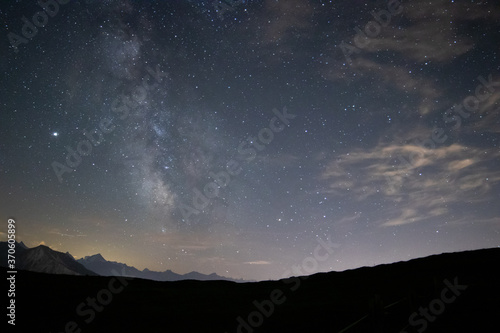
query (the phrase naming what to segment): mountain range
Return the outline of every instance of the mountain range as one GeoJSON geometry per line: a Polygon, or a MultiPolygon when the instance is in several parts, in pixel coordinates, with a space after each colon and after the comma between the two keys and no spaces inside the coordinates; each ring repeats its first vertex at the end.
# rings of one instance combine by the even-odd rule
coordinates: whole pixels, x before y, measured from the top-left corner
{"type": "MultiPolygon", "coordinates": [[[[244,282],[241,280],[236,280],[218,275],[214,273],[210,274],[203,274],[195,271],[185,274],[178,274],[170,270],[162,272],[152,271],[148,269],[140,270],[134,267],[125,264],[112,261],[108,261],[100,254],[89,256],[76,260],[69,252],[65,253],[53,250],[43,244],[33,248],[29,248],[22,242],[16,243],[16,251],[15,255],[16,259],[16,269],[21,269],[35,272],[56,274],[79,275],[124,276],[159,281],[201,280],[199,281],[222,280],[244,282]]],[[[8,242],[0,242],[0,252],[6,254],[8,249],[8,242]]],[[[2,255],[0,261],[0,267],[7,267],[7,255],[2,255]]]]}
{"type": "Polygon", "coordinates": [[[221,280],[236,281],[232,279],[220,276],[214,273],[208,275],[197,272],[194,271],[186,274],[178,274],[170,270],[167,270],[162,272],[152,271],[147,268],[141,271],[134,267],[121,263],[105,260],[101,254],[95,254],[97,255],[87,256],[76,261],[88,269],[102,276],[123,276],[147,279],[157,281],[167,281],[192,280],[208,281],[213,280],[221,280]]]}

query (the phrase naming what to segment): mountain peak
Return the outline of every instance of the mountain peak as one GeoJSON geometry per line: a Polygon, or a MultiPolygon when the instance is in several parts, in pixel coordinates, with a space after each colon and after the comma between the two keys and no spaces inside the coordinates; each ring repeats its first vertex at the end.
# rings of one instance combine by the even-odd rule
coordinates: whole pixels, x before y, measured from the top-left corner
{"type": "Polygon", "coordinates": [[[25,249],[21,246],[19,248],[19,253],[16,253],[16,260],[17,268],[29,271],[57,274],[84,275],[96,275],[95,273],[87,269],[73,258],[71,254],[56,251],[45,245],[38,245],[37,247],[25,249]]]}
{"type": "Polygon", "coordinates": [[[52,249],[45,245],[39,244],[41,245],[35,246],[37,247],[32,248],[33,252],[42,252],[42,253],[54,251],[52,249]]]}
{"type": "Polygon", "coordinates": [[[88,262],[104,262],[106,261],[100,253],[90,256],[85,256],[83,259],[88,262]]]}

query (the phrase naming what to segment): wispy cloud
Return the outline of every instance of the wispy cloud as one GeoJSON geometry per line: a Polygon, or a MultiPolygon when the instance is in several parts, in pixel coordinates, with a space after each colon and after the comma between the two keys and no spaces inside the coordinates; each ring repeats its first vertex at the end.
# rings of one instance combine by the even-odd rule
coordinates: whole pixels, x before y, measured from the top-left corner
{"type": "Polygon", "coordinates": [[[476,116],[473,118],[477,119],[474,123],[464,129],[466,131],[476,133],[474,132],[495,133],[500,133],[500,90],[497,90],[483,103],[480,106],[476,116]]]}
{"type": "Polygon", "coordinates": [[[368,46],[364,50],[371,52],[376,52],[380,50],[388,50],[401,53],[408,58],[421,63],[430,61],[445,62],[449,61],[471,50],[474,45],[473,40],[465,36],[457,36],[455,25],[449,19],[440,21],[429,21],[427,18],[418,22],[413,25],[403,29],[389,28],[383,38],[374,38],[368,46]],[[432,35],[432,38],[424,38],[422,37],[432,35]],[[437,31],[441,32],[436,34],[437,31]]]}
{"type": "Polygon", "coordinates": [[[264,41],[266,43],[277,43],[284,42],[287,38],[292,37],[297,34],[298,30],[307,31],[312,26],[311,21],[311,16],[313,12],[312,8],[307,1],[297,0],[281,1],[267,0],[264,4],[267,22],[267,24],[263,25],[265,34],[264,41]]]}
{"type": "Polygon", "coordinates": [[[433,80],[419,75],[412,74],[407,68],[401,67],[396,67],[391,64],[383,64],[364,58],[359,58],[352,61],[351,68],[363,75],[363,74],[375,76],[378,80],[403,92],[409,93],[413,93],[420,97],[421,101],[418,109],[421,114],[427,114],[432,111],[435,99],[436,99],[442,95],[442,90],[437,86],[433,80]]]}
{"type": "Polygon", "coordinates": [[[284,57],[291,56],[298,57],[298,52],[295,46],[298,41],[303,40],[309,40],[314,37],[314,26],[312,22],[314,11],[309,1],[297,0],[280,1],[270,0],[265,0],[262,6],[262,11],[255,15],[254,19],[246,25],[241,25],[240,28],[245,35],[254,37],[247,42],[257,51],[258,56],[265,60],[266,65],[273,64],[275,65],[280,64],[284,57]]]}
{"type": "Polygon", "coordinates": [[[77,234],[79,233],[73,234],[61,232],[57,229],[53,229],[48,232],[49,234],[53,234],[64,237],[84,237],[88,236],[84,234],[77,234]]]}
{"type": "Polygon", "coordinates": [[[500,152],[496,149],[481,149],[454,144],[433,149],[409,144],[400,145],[390,144],[380,144],[371,150],[359,150],[334,158],[326,167],[320,176],[322,181],[329,181],[329,185],[323,192],[341,196],[349,194],[351,198],[360,202],[376,196],[380,200],[388,200],[394,203],[384,210],[385,220],[381,221],[381,226],[391,226],[407,224],[446,214],[453,205],[475,202],[480,203],[486,200],[494,185],[500,183],[500,170],[488,166],[500,160],[500,152]],[[400,163],[399,157],[410,159],[411,163],[400,163]]]}
{"type": "Polygon", "coordinates": [[[172,248],[184,250],[199,251],[204,251],[211,248],[211,246],[205,245],[195,245],[183,244],[179,245],[176,245],[172,248]]]}
{"type": "MultiPolygon", "coordinates": [[[[373,85],[372,89],[386,90],[395,88],[406,93],[413,94],[419,98],[418,111],[422,116],[439,110],[441,99],[446,98],[443,90],[438,82],[436,75],[427,71],[423,72],[421,67],[438,63],[450,63],[459,57],[473,50],[475,46],[475,39],[461,32],[460,26],[467,22],[472,23],[478,20],[494,23],[500,19],[500,14],[494,4],[483,2],[479,3],[453,2],[446,0],[429,1],[418,0],[402,4],[402,13],[393,16],[388,25],[381,28],[378,34],[369,38],[348,60],[339,44],[330,53],[337,56],[326,56],[320,71],[323,78],[334,81],[370,79],[379,81],[379,85],[373,85]],[[389,59],[403,57],[406,61],[399,62],[387,61],[387,54],[392,54],[389,59]]],[[[354,39],[356,36],[352,28],[357,27],[364,30],[364,23],[349,29],[343,40],[355,48],[354,39]]],[[[368,17],[365,24],[369,22],[368,17]]]]}
{"type": "Polygon", "coordinates": [[[439,0],[431,2],[423,0],[419,0],[403,4],[403,11],[401,15],[408,20],[409,25],[404,27],[398,25],[390,24],[382,29],[380,35],[375,38],[370,39],[370,43],[363,49],[367,52],[377,52],[381,50],[390,51],[401,53],[407,58],[421,63],[430,61],[447,62],[471,50],[474,46],[474,40],[465,34],[460,34],[459,25],[466,21],[484,20],[494,22],[499,19],[500,15],[493,4],[481,3],[474,4],[462,2],[451,2],[447,0],[439,0]]]}
{"type": "Polygon", "coordinates": [[[244,264],[257,265],[268,265],[273,264],[269,261],[265,261],[261,260],[262,261],[252,261],[244,262],[244,264]]]}

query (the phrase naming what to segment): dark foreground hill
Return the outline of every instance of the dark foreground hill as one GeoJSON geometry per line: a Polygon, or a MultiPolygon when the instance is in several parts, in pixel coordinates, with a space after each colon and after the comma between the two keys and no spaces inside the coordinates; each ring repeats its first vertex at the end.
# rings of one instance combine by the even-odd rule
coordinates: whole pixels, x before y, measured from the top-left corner
{"type": "Polygon", "coordinates": [[[21,271],[16,276],[16,331],[21,332],[219,332],[385,332],[497,332],[499,327],[500,301],[500,279],[496,271],[500,260],[500,248],[495,248],[434,256],[405,262],[340,272],[323,273],[303,278],[251,283],[237,283],[225,281],[190,281],[166,282],[108,277],[54,275],[21,271]]]}

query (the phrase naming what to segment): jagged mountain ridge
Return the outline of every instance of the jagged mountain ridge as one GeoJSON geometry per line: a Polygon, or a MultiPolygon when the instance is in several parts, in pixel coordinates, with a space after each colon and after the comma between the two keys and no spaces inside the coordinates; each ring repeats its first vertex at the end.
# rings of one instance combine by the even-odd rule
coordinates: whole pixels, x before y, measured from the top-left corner
{"type": "Polygon", "coordinates": [[[101,254],[89,256],[76,260],[88,269],[93,271],[103,276],[126,276],[158,281],[169,281],[192,280],[208,281],[213,280],[219,280],[236,281],[233,279],[224,277],[213,273],[208,275],[194,271],[186,274],[179,274],[169,270],[161,272],[157,271],[152,271],[147,268],[141,271],[134,267],[126,265],[127,264],[111,261],[107,261],[101,254]]]}
{"type": "MultiPolygon", "coordinates": [[[[36,272],[56,274],[77,275],[89,275],[93,276],[97,274],[90,270],[89,270],[79,263],[68,253],[64,253],[50,249],[49,247],[42,245],[32,248],[28,248],[22,243],[16,243],[15,262],[15,268],[36,272]]],[[[8,247],[8,242],[0,242],[0,249],[3,253],[7,253],[8,247]]],[[[3,254],[0,265],[7,268],[7,256],[3,254]]]]}

